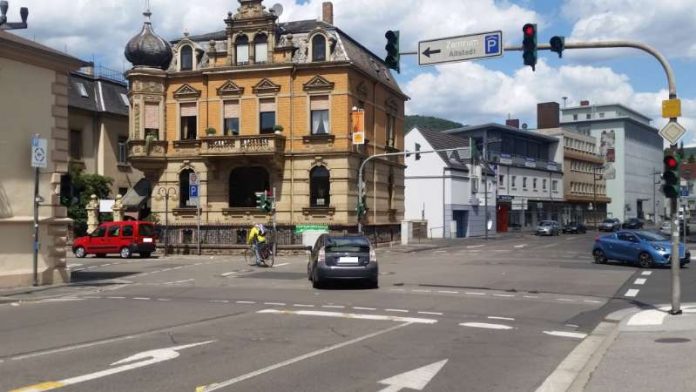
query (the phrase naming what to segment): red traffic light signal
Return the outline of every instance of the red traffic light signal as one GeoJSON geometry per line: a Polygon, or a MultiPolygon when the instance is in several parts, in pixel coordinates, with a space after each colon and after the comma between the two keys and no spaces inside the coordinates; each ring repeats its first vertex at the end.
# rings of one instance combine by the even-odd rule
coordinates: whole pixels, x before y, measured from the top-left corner
{"type": "Polygon", "coordinates": [[[664,159],[665,168],[671,170],[677,169],[678,163],[677,159],[673,156],[666,156],[664,159]]]}
{"type": "Polygon", "coordinates": [[[523,32],[526,37],[532,37],[535,35],[536,31],[536,26],[533,24],[528,23],[523,26],[523,32]]]}

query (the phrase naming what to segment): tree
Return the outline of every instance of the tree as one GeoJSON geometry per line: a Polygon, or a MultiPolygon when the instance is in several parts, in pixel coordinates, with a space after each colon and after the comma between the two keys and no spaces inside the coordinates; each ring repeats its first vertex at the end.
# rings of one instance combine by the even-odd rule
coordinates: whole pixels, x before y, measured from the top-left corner
{"type": "MultiPolygon", "coordinates": [[[[68,208],[68,217],[73,219],[73,231],[76,236],[86,235],[87,226],[87,216],[86,207],[90,200],[92,194],[96,195],[98,199],[104,199],[109,197],[110,192],[113,179],[96,174],[89,174],[83,173],[81,169],[71,167],[68,174],[69,186],[61,192],[61,204],[68,208]]],[[[107,220],[111,219],[111,214],[101,214],[100,219],[107,220]]]]}
{"type": "Polygon", "coordinates": [[[411,115],[405,117],[405,123],[404,125],[406,133],[415,127],[427,129],[432,130],[446,130],[463,127],[463,124],[455,122],[440,118],[429,116],[411,115]]]}

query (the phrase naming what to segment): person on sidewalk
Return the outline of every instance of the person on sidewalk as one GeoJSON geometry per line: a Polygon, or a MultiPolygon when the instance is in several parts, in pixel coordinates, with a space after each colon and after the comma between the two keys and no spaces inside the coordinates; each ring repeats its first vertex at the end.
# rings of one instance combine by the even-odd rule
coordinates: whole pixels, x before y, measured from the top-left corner
{"type": "Polygon", "coordinates": [[[254,251],[257,266],[261,265],[261,261],[260,249],[266,244],[266,240],[265,236],[266,234],[266,230],[263,224],[255,224],[249,232],[247,240],[247,244],[251,245],[254,251]]]}

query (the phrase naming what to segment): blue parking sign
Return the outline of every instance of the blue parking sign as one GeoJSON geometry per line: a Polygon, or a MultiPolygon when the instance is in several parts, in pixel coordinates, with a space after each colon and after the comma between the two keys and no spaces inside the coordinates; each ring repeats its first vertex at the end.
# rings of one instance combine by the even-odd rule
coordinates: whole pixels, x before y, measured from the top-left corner
{"type": "Polygon", "coordinates": [[[498,34],[493,34],[489,35],[486,35],[484,40],[485,46],[485,54],[497,54],[502,51],[500,51],[500,42],[501,36],[498,34]]]}
{"type": "Polygon", "coordinates": [[[191,198],[197,198],[199,195],[199,189],[198,185],[190,185],[189,196],[191,198]]]}

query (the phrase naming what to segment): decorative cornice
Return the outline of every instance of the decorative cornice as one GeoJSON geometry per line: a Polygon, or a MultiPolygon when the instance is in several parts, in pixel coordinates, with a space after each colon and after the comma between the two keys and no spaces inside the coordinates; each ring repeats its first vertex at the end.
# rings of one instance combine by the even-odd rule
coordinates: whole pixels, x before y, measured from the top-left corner
{"type": "Polygon", "coordinates": [[[229,80],[222,85],[222,86],[217,89],[217,96],[241,96],[244,92],[244,88],[240,87],[231,80],[229,80]]]}
{"type": "Polygon", "coordinates": [[[180,87],[174,92],[174,98],[178,99],[185,98],[199,98],[201,95],[201,91],[196,89],[192,87],[188,84],[185,84],[180,87]]]}
{"type": "Polygon", "coordinates": [[[274,83],[270,80],[266,78],[264,78],[257,84],[252,88],[253,93],[258,95],[263,94],[276,94],[281,90],[281,86],[274,83]]]}
{"type": "Polygon", "coordinates": [[[310,80],[307,83],[303,84],[303,91],[330,91],[334,89],[335,83],[329,81],[320,75],[316,75],[310,80]]]}

